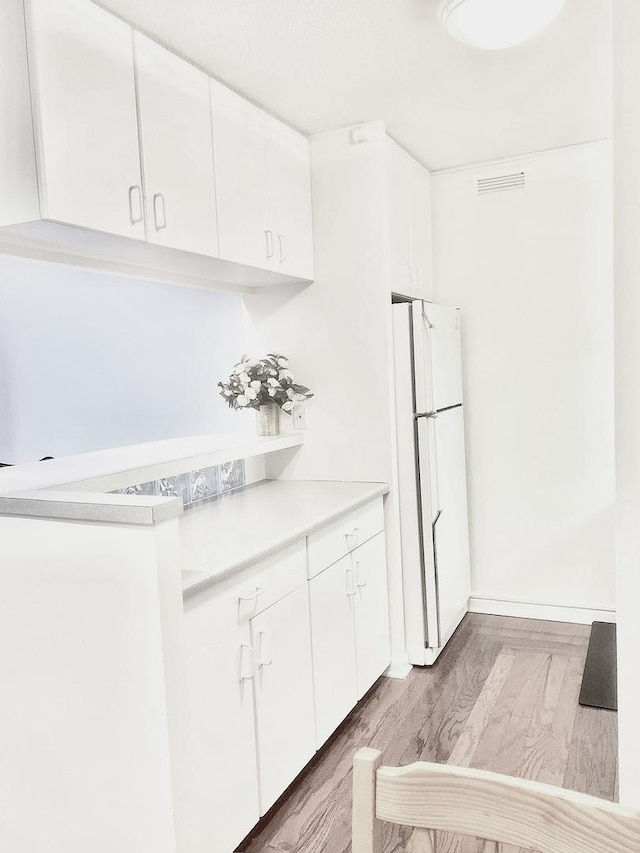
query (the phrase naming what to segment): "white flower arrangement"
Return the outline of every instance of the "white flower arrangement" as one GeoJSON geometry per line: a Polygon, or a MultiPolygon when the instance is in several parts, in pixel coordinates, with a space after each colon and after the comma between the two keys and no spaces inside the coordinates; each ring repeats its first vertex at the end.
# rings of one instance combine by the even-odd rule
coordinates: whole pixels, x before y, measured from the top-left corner
{"type": "Polygon", "coordinates": [[[303,402],[313,396],[308,388],[296,383],[287,358],[281,354],[269,353],[263,358],[257,359],[244,355],[235,366],[227,382],[218,382],[219,394],[226,400],[230,408],[237,410],[249,408],[257,409],[261,406],[274,403],[283,411],[291,415],[296,404],[303,402]]]}

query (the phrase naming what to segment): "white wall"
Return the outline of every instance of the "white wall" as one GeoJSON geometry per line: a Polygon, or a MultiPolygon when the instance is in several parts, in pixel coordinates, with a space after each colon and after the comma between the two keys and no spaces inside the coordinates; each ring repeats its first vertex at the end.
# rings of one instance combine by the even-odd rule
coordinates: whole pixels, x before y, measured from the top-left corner
{"type": "Polygon", "coordinates": [[[256,353],[276,349],[291,357],[296,377],[317,395],[307,405],[307,428],[304,447],[289,461],[282,475],[295,479],[389,481],[391,453],[389,401],[390,385],[387,345],[390,305],[388,282],[388,236],[385,168],[387,145],[383,125],[376,125],[378,134],[370,143],[351,144],[348,129],[311,137],[311,150],[315,263],[315,284],[302,289],[298,285],[264,290],[243,299],[247,338],[256,353]]]}
{"type": "MultiPolygon", "coordinates": [[[[588,608],[614,608],[613,533],[614,471],[613,446],[612,191],[610,142],[559,150],[524,159],[435,175],[433,179],[436,300],[462,307],[473,594],[478,597],[588,608]],[[526,174],[526,188],[477,198],[475,179],[522,171],[526,174]]],[[[542,616],[543,610],[509,604],[507,612],[542,616]]],[[[590,619],[590,613],[557,611],[558,616],[590,619]]]]}
{"type": "Polygon", "coordinates": [[[243,349],[240,296],[164,285],[17,259],[0,258],[0,462],[27,462],[47,455],[58,456],[183,435],[234,431],[247,425],[242,414],[229,411],[217,393],[216,381],[226,377],[243,349]]]}
{"type": "Polygon", "coordinates": [[[638,376],[640,368],[640,169],[638,142],[640,135],[640,79],[637,68],[637,58],[640,47],[640,4],[635,0],[618,0],[614,5],[615,117],[615,308],[616,364],[616,555],[618,589],[618,713],[620,800],[628,805],[640,809],[640,737],[637,732],[640,715],[640,681],[638,677],[638,655],[640,648],[640,622],[637,617],[640,604],[640,382],[638,376]]]}

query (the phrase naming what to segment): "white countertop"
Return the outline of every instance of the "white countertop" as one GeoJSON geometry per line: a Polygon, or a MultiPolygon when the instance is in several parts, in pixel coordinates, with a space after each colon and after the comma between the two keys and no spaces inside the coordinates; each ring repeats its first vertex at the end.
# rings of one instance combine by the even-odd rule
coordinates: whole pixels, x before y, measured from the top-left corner
{"type": "Polygon", "coordinates": [[[352,509],[388,492],[387,483],[268,480],[223,496],[187,512],[179,518],[182,560],[183,597],[187,598],[283,548],[352,509]]]}

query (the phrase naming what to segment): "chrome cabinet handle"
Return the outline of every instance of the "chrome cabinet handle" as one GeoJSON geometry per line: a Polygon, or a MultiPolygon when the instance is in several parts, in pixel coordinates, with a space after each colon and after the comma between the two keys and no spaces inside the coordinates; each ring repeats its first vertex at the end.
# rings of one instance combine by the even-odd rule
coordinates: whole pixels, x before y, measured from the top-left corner
{"type": "Polygon", "coordinates": [[[164,195],[161,193],[156,193],[153,197],[153,203],[154,223],[156,231],[160,231],[167,227],[166,212],[166,207],[164,195]],[[158,213],[159,209],[159,202],[161,202],[162,219],[160,224],[158,213]]]}
{"type": "Polygon", "coordinates": [[[287,260],[286,251],[286,239],[284,235],[278,235],[279,246],[280,258],[280,264],[287,260]]]}
{"type": "Polygon", "coordinates": [[[261,631],[258,636],[259,640],[259,648],[258,663],[259,667],[270,666],[273,661],[271,651],[271,646],[269,634],[265,631],[261,631]]]}
{"type": "Polygon", "coordinates": [[[241,644],[240,649],[240,681],[251,680],[254,678],[254,670],[253,649],[251,645],[247,644],[241,644]]]}
{"type": "Polygon", "coordinates": [[[264,589],[260,586],[256,586],[254,592],[248,595],[244,596],[239,596],[239,602],[246,601],[252,601],[256,600],[260,595],[264,593],[264,589]]]}
{"type": "Polygon", "coordinates": [[[357,546],[359,537],[358,536],[360,528],[356,527],[350,532],[345,534],[346,544],[347,548],[352,548],[357,546]]]}
{"type": "Polygon", "coordinates": [[[270,259],[274,256],[273,235],[270,230],[265,230],[266,242],[267,245],[266,250],[266,258],[270,259]]]}
{"type": "Polygon", "coordinates": [[[354,580],[354,574],[352,569],[346,569],[346,592],[347,596],[355,596],[357,593],[357,589],[354,580]]]}
{"type": "Polygon", "coordinates": [[[360,588],[366,587],[367,585],[366,581],[363,581],[361,575],[361,562],[356,560],[355,567],[357,583],[357,587],[360,588]]]}
{"type": "Polygon", "coordinates": [[[142,222],[143,218],[143,211],[142,190],[139,185],[131,185],[128,190],[129,211],[131,226],[142,222]],[[135,193],[137,196],[137,207],[139,212],[138,216],[134,214],[134,208],[133,197],[135,193]]]}

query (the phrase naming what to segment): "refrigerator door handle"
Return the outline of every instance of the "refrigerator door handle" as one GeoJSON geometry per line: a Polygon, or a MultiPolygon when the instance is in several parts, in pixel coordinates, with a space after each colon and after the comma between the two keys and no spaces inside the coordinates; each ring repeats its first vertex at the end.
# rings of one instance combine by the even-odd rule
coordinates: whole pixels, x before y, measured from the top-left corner
{"type": "Polygon", "coordinates": [[[438,557],[436,537],[436,526],[442,514],[442,509],[439,509],[432,524],[433,549],[434,561],[434,570],[436,595],[437,631],[437,640],[438,648],[442,646],[441,627],[440,602],[439,583],[439,574],[438,557]]]}
{"type": "Polygon", "coordinates": [[[433,419],[438,419],[438,411],[431,411],[429,412],[418,413],[414,414],[414,419],[424,418],[433,419]]]}

